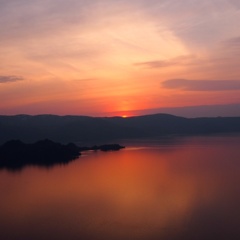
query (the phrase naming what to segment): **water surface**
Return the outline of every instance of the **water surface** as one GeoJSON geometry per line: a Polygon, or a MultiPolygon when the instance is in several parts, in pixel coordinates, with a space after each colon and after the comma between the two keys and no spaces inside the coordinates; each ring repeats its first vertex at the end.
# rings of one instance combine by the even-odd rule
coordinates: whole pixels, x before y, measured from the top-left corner
{"type": "Polygon", "coordinates": [[[174,240],[178,239],[191,240],[234,240],[240,239],[240,137],[236,136],[214,137],[198,137],[172,138],[161,140],[151,139],[147,140],[125,141],[127,148],[117,152],[87,152],[77,160],[67,165],[59,165],[49,169],[44,168],[28,167],[18,172],[9,172],[5,170],[0,170],[0,239],[8,240],[33,239],[37,240],[60,239],[75,240],[79,239],[88,240],[108,239],[115,240],[125,239],[134,240],[174,240]]]}

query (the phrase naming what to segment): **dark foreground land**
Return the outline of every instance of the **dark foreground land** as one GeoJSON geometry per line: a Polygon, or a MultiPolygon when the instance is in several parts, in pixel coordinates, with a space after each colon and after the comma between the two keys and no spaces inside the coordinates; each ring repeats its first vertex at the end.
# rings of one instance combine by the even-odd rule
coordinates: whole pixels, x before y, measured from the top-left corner
{"type": "Polygon", "coordinates": [[[95,150],[108,151],[119,150],[125,147],[115,144],[111,144],[98,146],[88,147],[79,147],[72,143],[66,145],[59,143],[54,142],[50,140],[46,139],[47,140],[42,140],[35,143],[29,144],[24,143],[19,140],[11,140],[0,146],[0,169],[4,169],[3,168],[15,170],[20,169],[28,165],[33,165],[49,167],[56,164],[65,164],[79,157],[82,151],[95,150]]]}

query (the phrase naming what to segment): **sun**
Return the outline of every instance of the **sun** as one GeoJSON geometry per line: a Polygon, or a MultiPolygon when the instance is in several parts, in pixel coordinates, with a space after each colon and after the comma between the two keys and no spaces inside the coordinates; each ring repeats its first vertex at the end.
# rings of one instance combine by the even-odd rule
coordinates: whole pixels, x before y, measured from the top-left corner
{"type": "Polygon", "coordinates": [[[122,118],[127,118],[129,116],[126,115],[122,115],[122,118]]]}

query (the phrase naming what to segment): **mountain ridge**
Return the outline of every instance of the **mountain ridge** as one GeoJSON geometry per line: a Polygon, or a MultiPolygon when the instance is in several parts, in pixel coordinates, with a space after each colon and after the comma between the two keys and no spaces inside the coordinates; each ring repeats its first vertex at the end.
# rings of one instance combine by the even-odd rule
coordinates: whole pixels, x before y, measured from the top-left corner
{"type": "Polygon", "coordinates": [[[164,136],[172,134],[181,135],[209,134],[218,133],[231,133],[240,132],[240,117],[216,117],[188,118],[162,113],[153,114],[138,116],[134,116],[126,118],[118,117],[98,117],[69,115],[63,116],[46,114],[36,115],[29,115],[21,114],[12,116],[0,115],[0,143],[3,143],[9,140],[18,139],[27,142],[32,142],[46,138],[64,143],[69,142],[108,140],[128,138],[134,138],[151,137],[164,136]]]}

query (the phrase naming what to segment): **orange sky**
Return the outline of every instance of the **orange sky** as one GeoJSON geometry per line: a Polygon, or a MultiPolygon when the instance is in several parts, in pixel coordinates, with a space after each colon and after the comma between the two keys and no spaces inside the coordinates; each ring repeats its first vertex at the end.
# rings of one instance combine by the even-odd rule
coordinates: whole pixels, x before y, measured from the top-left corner
{"type": "Polygon", "coordinates": [[[50,113],[63,115],[67,114],[100,116],[121,115],[131,115],[137,110],[144,115],[146,109],[156,109],[174,107],[240,103],[240,70],[239,66],[240,46],[240,4],[233,0],[205,0],[196,3],[192,0],[173,1],[161,0],[118,1],[110,0],[91,0],[87,2],[80,0],[71,0],[67,2],[59,0],[47,0],[43,1],[31,0],[13,0],[0,2],[1,25],[0,48],[0,114],[17,114],[21,113],[34,114],[50,113]]]}

